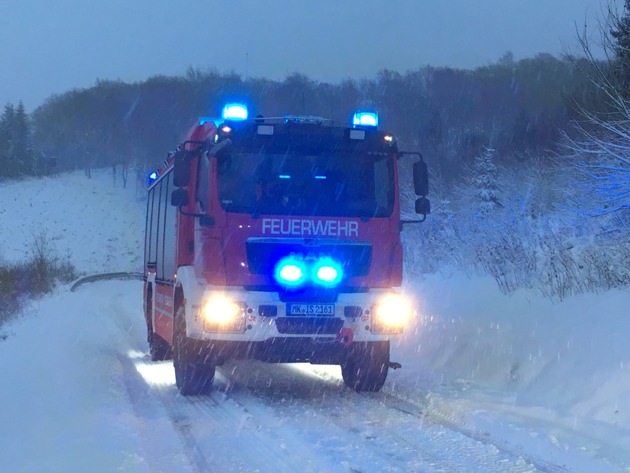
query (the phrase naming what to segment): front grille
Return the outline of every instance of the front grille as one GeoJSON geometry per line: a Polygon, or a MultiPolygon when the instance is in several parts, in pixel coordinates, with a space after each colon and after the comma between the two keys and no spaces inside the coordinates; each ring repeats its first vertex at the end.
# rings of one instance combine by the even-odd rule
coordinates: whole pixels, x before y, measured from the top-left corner
{"type": "Polygon", "coordinates": [[[264,275],[273,274],[275,267],[279,260],[292,254],[306,256],[311,254],[317,257],[328,256],[339,262],[342,266],[347,277],[362,276],[368,275],[372,259],[372,244],[368,242],[344,241],[321,239],[313,239],[309,240],[297,239],[267,238],[269,239],[249,239],[246,243],[248,266],[252,274],[260,274],[264,275]]]}
{"type": "Polygon", "coordinates": [[[309,334],[314,335],[333,334],[337,334],[343,326],[344,323],[342,319],[335,318],[313,317],[281,317],[276,319],[276,327],[281,334],[309,334]]]}

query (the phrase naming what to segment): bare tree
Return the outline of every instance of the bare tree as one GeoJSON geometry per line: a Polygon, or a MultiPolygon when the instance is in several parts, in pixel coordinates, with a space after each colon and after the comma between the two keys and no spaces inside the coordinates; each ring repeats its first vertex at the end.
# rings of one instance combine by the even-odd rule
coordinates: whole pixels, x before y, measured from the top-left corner
{"type": "Polygon", "coordinates": [[[630,44],[624,33],[630,13],[630,2],[626,2],[623,13],[611,6],[606,7],[599,22],[599,42],[595,44],[586,27],[577,35],[585,59],[575,59],[576,67],[589,78],[593,92],[588,96],[573,100],[572,105],[580,117],[575,123],[575,128],[572,133],[564,133],[564,154],[577,167],[583,178],[579,184],[590,200],[585,212],[589,215],[603,215],[630,209],[630,83],[627,79],[630,71],[630,44]],[[599,59],[594,52],[594,46],[599,46],[603,52],[604,59],[599,59]]]}

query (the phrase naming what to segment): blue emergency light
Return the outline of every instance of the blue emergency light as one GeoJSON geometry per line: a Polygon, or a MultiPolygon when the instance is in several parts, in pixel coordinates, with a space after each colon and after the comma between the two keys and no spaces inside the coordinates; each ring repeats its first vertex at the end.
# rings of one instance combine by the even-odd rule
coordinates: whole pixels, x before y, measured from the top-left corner
{"type": "Polygon", "coordinates": [[[331,258],[327,257],[323,257],[316,261],[316,262],[312,269],[311,276],[313,282],[319,285],[327,287],[333,287],[339,284],[343,278],[344,273],[342,266],[331,258]]]}
{"type": "Polygon", "coordinates": [[[302,258],[294,256],[290,256],[282,259],[275,265],[275,274],[274,274],[276,281],[281,285],[290,288],[296,288],[301,286],[306,282],[307,274],[307,269],[305,263],[302,258]]]}
{"type": "Polygon", "coordinates": [[[363,112],[359,111],[354,114],[353,119],[353,125],[355,126],[378,127],[378,114],[374,112],[363,112]]]}
{"type": "Polygon", "coordinates": [[[274,275],[276,281],[282,286],[292,289],[296,289],[306,284],[308,277],[316,285],[331,288],[337,286],[342,280],[344,276],[344,271],[340,264],[329,257],[323,257],[316,260],[314,262],[306,261],[300,256],[292,255],[281,259],[276,265],[274,275]]]}
{"type": "Polygon", "coordinates": [[[149,187],[156,181],[158,177],[158,174],[155,170],[148,175],[148,185],[149,187]]]}
{"type": "Polygon", "coordinates": [[[248,110],[246,105],[237,103],[229,103],[224,106],[222,113],[222,118],[225,120],[238,121],[243,120],[247,120],[248,116],[248,110]]]}

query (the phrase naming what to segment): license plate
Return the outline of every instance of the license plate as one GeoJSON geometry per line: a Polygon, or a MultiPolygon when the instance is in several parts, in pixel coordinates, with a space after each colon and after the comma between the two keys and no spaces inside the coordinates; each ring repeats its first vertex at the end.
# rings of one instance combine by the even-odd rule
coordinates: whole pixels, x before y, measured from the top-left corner
{"type": "Polygon", "coordinates": [[[291,304],[287,304],[287,315],[305,315],[328,316],[333,316],[334,314],[335,308],[334,304],[321,304],[299,303],[293,303],[291,304]]]}

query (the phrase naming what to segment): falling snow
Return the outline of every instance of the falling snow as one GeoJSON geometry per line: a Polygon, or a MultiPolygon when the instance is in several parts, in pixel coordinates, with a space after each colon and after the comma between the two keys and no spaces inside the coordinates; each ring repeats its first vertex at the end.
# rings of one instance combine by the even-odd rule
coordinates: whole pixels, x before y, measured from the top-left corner
{"type": "MultiPolygon", "coordinates": [[[[209,471],[418,472],[451,471],[516,472],[550,471],[601,472],[627,471],[630,466],[630,379],[627,373],[630,351],[625,334],[630,333],[630,292],[620,290],[566,297],[561,303],[543,298],[536,290],[519,290],[506,297],[491,279],[467,277],[455,272],[407,282],[406,290],[415,296],[418,313],[411,327],[393,348],[392,359],[401,362],[404,368],[391,372],[382,393],[360,395],[344,387],[338,367],[299,365],[268,365],[257,362],[229,363],[218,370],[215,390],[209,397],[181,397],[175,388],[172,364],[149,362],[142,313],[142,282],[112,281],[88,284],[71,293],[66,286],[28,305],[19,319],[0,328],[0,432],[3,472],[209,471]]],[[[28,236],[45,228],[59,255],[68,256],[80,272],[140,271],[144,202],[134,189],[114,188],[107,172],[96,172],[90,181],[80,173],[0,184],[3,202],[16,202],[0,210],[1,257],[6,261],[20,261],[29,250],[28,236]],[[70,225],[69,215],[81,216],[70,225]]]]}

